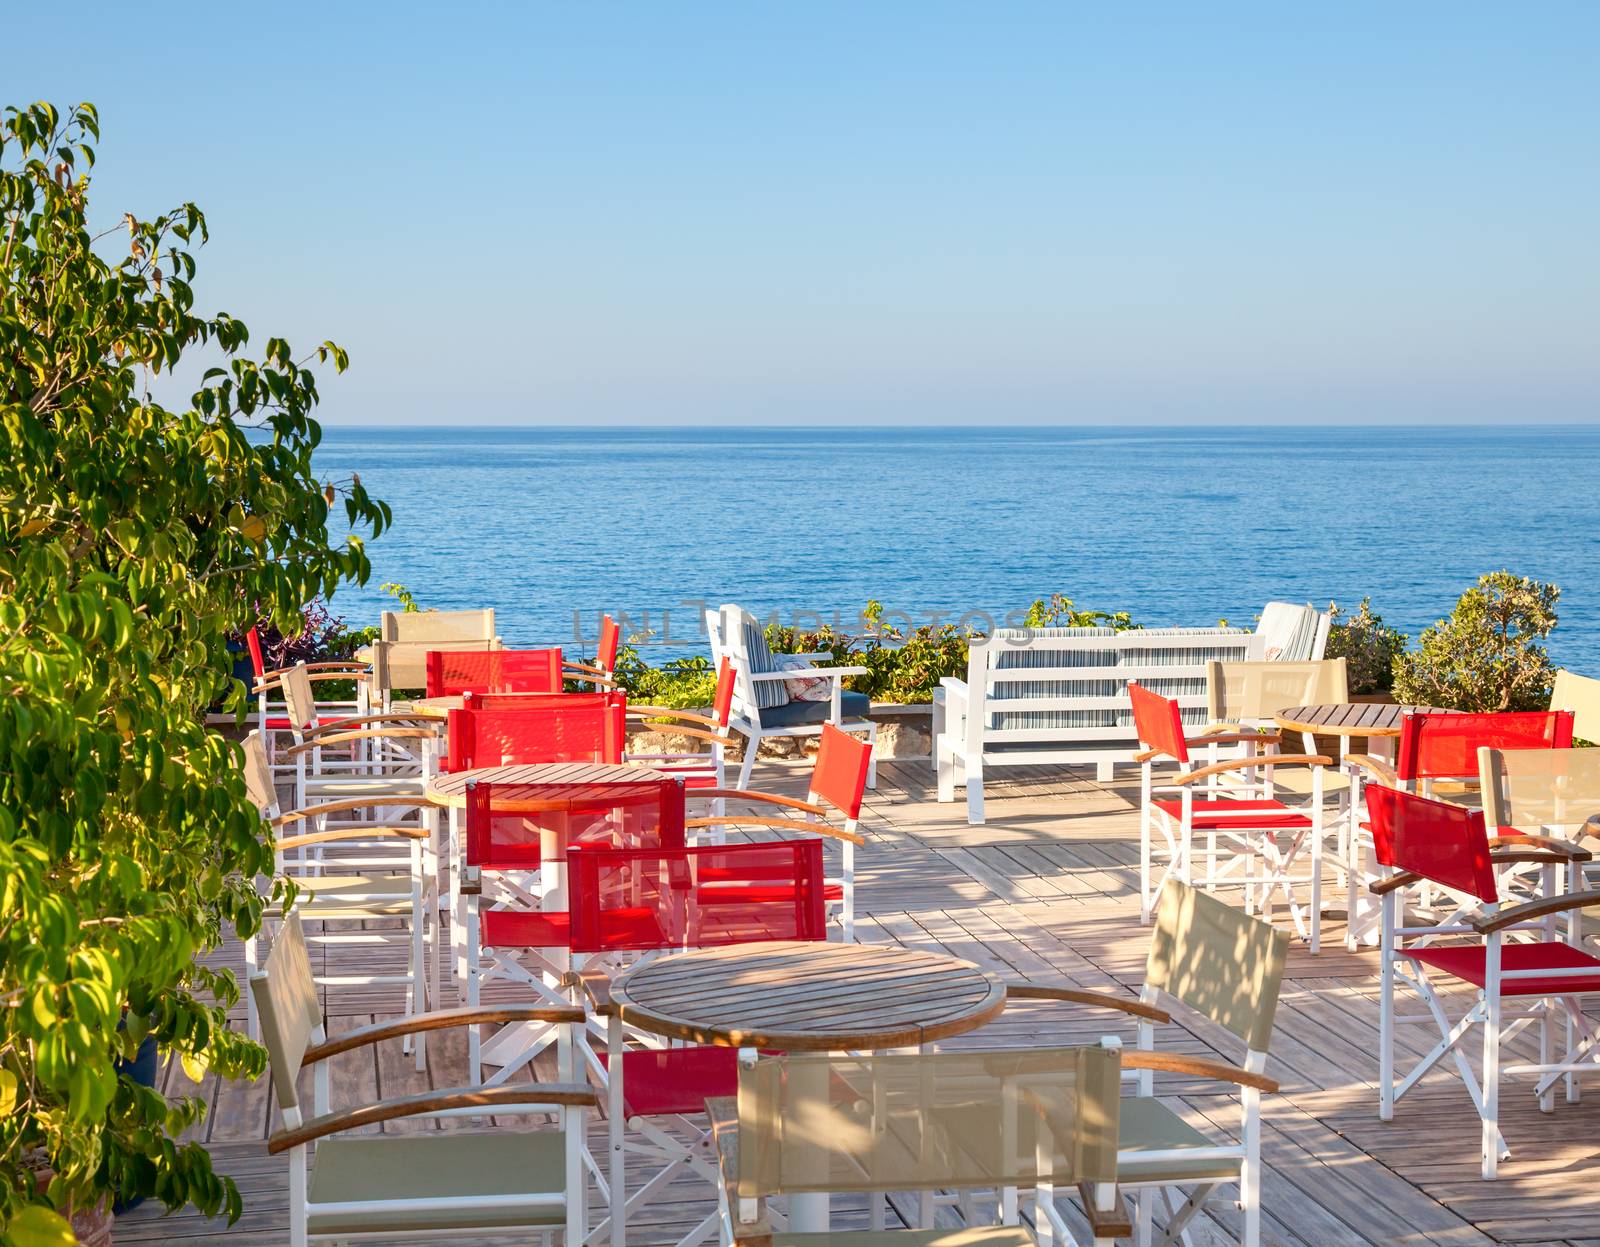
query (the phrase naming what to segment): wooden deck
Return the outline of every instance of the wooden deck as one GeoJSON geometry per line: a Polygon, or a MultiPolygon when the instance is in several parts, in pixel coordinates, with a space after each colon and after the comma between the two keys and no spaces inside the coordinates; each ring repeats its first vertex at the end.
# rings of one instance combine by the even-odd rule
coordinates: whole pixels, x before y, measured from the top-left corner
{"type": "MultiPolygon", "coordinates": [[[[1541,1116],[1530,1092],[1513,1085],[1502,1096],[1502,1127],[1514,1154],[1493,1184],[1479,1180],[1477,1117],[1459,1080],[1436,1070],[1400,1105],[1393,1124],[1377,1120],[1377,1007],[1376,956],[1344,952],[1340,926],[1327,924],[1321,957],[1294,946],[1267,1069],[1284,1087],[1268,1099],[1264,1117],[1264,1242],[1296,1247],[1420,1244],[1583,1244],[1600,1247],[1600,1079],[1590,1078],[1583,1101],[1541,1116]]],[[[870,842],[858,855],[858,938],[949,951],[1013,978],[1102,989],[1136,987],[1141,980],[1148,932],[1137,923],[1137,791],[1098,786],[1085,770],[1020,768],[988,778],[988,826],[967,827],[964,803],[938,805],[927,763],[883,764],[862,823],[870,842]]],[[[164,1217],[158,1205],[117,1219],[117,1244],[227,1242],[242,1247],[286,1242],[287,1179],[284,1161],[267,1156],[261,1141],[277,1122],[267,1084],[191,1084],[175,1064],[164,1072],[167,1093],[198,1092],[211,1109],[197,1133],[244,1192],[245,1217],[231,1229],[187,1211],[164,1217]]],[[[333,1077],[335,1107],[465,1082],[465,1037],[457,1035],[430,1045],[430,1070],[418,1075],[397,1045],[338,1058],[333,1077]]],[[[1107,1015],[1050,1004],[1012,1006],[995,1023],[957,1042],[973,1046],[1089,1041],[1112,1028],[1107,1015]]],[[[714,1207],[711,1189],[686,1179],[629,1225],[631,1244],[672,1242],[714,1207]]],[[[1163,1075],[1156,1089],[1193,1121],[1227,1133],[1237,1124],[1233,1097],[1209,1085],[1163,1075]]],[[[399,989],[325,988],[330,1031],[344,1031],[400,1011],[399,989]]],[[[1243,1055],[1237,1041],[1193,1014],[1179,1013],[1157,1046],[1233,1060],[1243,1055]]],[[[1216,1206],[1193,1232],[1197,1247],[1233,1240],[1235,1214],[1216,1206]]],[[[758,767],[755,786],[781,791],[803,787],[804,770],[774,764],[758,767]]],[[[1423,1052],[1433,1040],[1423,1027],[1402,1027],[1401,1051],[1423,1052]]],[[[380,953],[338,947],[329,959],[371,960],[380,953]]],[[[385,1126],[415,1129],[465,1128],[458,1121],[385,1126]]],[[[853,1210],[837,1205],[836,1222],[849,1226],[853,1210]]]]}

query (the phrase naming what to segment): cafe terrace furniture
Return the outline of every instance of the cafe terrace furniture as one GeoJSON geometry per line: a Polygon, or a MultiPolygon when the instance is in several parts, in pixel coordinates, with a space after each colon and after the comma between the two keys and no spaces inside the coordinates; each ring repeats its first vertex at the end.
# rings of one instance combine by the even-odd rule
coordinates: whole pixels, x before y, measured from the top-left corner
{"type": "Polygon", "coordinates": [[[375,1239],[458,1237],[518,1239],[563,1229],[569,1247],[584,1243],[587,1205],[585,1121],[599,1099],[573,1066],[570,1045],[562,1044],[556,1083],[533,1082],[494,1088],[442,1088],[331,1111],[329,1059],[385,1041],[462,1026],[529,1020],[570,1030],[584,1019],[577,1008],[502,1007],[435,1012],[384,1022],[328,1038],[298,916],[292,914],[281,926],[265,966],[251,974],[249,989],[257,1004],[283,1125],[267,1138],[268,1155],[288,1154],[289,1247],[375,1239]],[[555,1128],[370,1133],[381,1123],[492,1115],[555,1119],[555,1128]],[[312,1070],[310,1106],[301,1100],[300,1074],[312,1070]]]}
{"type": "Polygon", "coordinates": [[[1189,1223],[1226,1184],[1237,1182],[1242,1224],[1238,1240],[1245,1247],[1258,1247],[1261,1240],[1261,1095],[1279,1089],[1264,1073],[1290,937],[1194,888],[1168,878],[1158,904],[1142,990],[1137,1002],[1110,994],[1038,985],[1008,985],[1009,1000],[1052,1000],[1119,1011],[1138,1020],[1137,1049],[1124,1052],[1124,1069],[1136,1069],[1137,1097],[1121,1100],[1121,1133],[1117,1181],[1123,1191],[1136,1192],[1135,1242],[1173,1242],[1186,1235],[1189,1223]],[[1237,1141],[1220,1140],[1194,1128],[1154,1095],[1153,1072],[1159,1069],[1237,1085],[1241,1099],[1237,1141]],[[1194,1009],[1242,1041],[1247,1052],[1242,1067],[1155,1049],[1156,1028],[1170,1020],[1169,998],[1194,1009]],[[1158,1199],[1165,1211],[1159,1232],[1153,1221],[1158,1199]]]}
{"type": "Polygon", "coordinates": [[[604,614],[601,621],[595,659],[592,663],[570,661],[566,663],[569,678],[580,681],[586,681],[597,687],[618,687],[615,677],[615,672],[620,640],[620,625],[610,614],[604,614]]]}
{"type": "MultiPolygon", "coordinates": [[[[569,849],[587,847],[639,850],[684,846],[684,797],[681,783],[638,768],[615,768],[632,774],[602,782],[470,782],[465,791],[461,901],[465,911],[466,996],[469,1004],[478,1005],[484,985],[497,981],[516,982],[547,1004],[570,1004],[570,973],[583,962],[571,954],[598,951],[585,943],[589,925],[573,926],[607,899],[577,892],[566,864],[569,849]]],[[[489,1080],[491,1085],[506,1080],[547,1046],[547,1036],[534,1036],[520,1052],[513,1041],[490,1045],[500,1072],[489,1080]]],[[[479,1035],[469,1035],[468,1066],[474,1083],[483,1082],[479,1035]]]]}
{"type": "MultiPolygon", "coordinates": [[[[827,725],[864,737],[870,746],[876,739],[876,724],[869,719],[870,702],[865,694],[843,689],[845,678],[870,674],[866,667],[821,665],[833,659],[831,651],[800,655],[773,655],[767,643],[763,627],[753,614],[736,605],[728,604],[706,612],[705,618],[713,662],[719,665],[725,655],[730,659],[736,676],[729,726],[745,737],[745,751],[736,787],[746,790],[762,739],[815,736],[827,725]]],[[[868,771],[868,788],[876,788],[875,766],[868,771]]]]}
{"type": "MultiPolygon", "coordinates": [[[[704,742],[709,747],[698,752],[643,753],[629,750],[628,761],[680,777],[692,788],[724,788],[726,784],[726,749],[735,742],[729,733],[735,684],[735,677],[731,657],[724,655],[718,665],[717,680],[709,715],[671,708],[637,705],[629,706],[628,718],[645,721],[646,726],[681,737],[704,742]]],[[[720,802],[714,811],[721,813],[720,802]]]]}
{"type": "Polygon", "coordinates": [[[1594,744],[1600,744],[1600,679],[1585,677],[1563,669],[1557,671],[1553,685],[1550,706],[1550,710],[1565,710],[1574,713],[1574,738],[1594,744]]]}
{"type": "Polygon", "coordinates": [[[1594,834],[1600,814],[1600,748],[1518,749],[1479,748],[1480,787],[1487,826],[1493,835],[1502,837],[1521,836],[1550,838],[1576,845],[1586,834],[1594,834]]]}
{"type": "Polygon", "coordinates": [[[1208,662],[1301,661],[1322,658],[1327,616],[1310,608],[1270,602],[1255,633],[1226,627],[1115,630],[1110,628],[1001,628],[969,646],[967,678],[944,677],[935,693],[933,735],[938,800],[953,801],[957,787],[966,787],[969,824],[984,823],[984,779],[986,767],[1048,763],[1095,764],[1098,781],[1110,782],[1114,763],[1127,761],[1136,739],[1125,693],[1132,680],[1179,702],[1186,723],[1198,730],[1207,717],[1206,679],[1208,662]]]}
{"type": "Polygon", "coordinates": [[[1169,877],[1208,889],[1242,887],[1246,912],[1271,911],[1275,895],[1281,893],[1296,930],[1306,939],[1313,953],[1320,951],[1322,853],[1324,828],[1322,769],[1332,761],[1320,755],[1259,752],[1267,739],[1255,733],[1187,737],[1179,703],[1131,681],[1128,686],[1140,749],[1133,759],[1141,766],[1140,873],[1141,921],[1148,924],[1157,890],[1169,877]],[[1276,796],[1275,777],[1278,767],[1313,767],[1310,800],[1303,808],[1287,804],[1276,796]],[[1195,754],[1217,743],[1255,745],[1257,753],[1208,764],[1195,754]],[[1310,900],[1303,906],[1295,888],[1306,885],[1310,900]],[[1157,780],[1156,764],[1177,769],[1157,780]],[[1217,781],[1225,776],[1233,781],[1224,789],[1217,781]]]}
{"type": "MultiPolygon", "coordinates": [[[[821,841],[808,840],[682,847],[597,849],[585,843],[567,854],[571,948],[579,978],[599,1018],[608,1015],[610,974],[599,957],[628,956],[641,963],[664,953],[731,945],[749,947],[779,941],[824,941],[827,933],[821,841]]],[[[656,1199],[683,1175],[694,1174],[716,1187],[709,1134],[699,1122],[707,1096],[733,1095],[736,1083],[736,1052],[728,1047],[684,1046],[612,1025],[608,1017],[605,1053],[595,1069],[608,1094],[610,1219],[593,1233],[622,1243],[629,1213],[656,1199]],[[625,1159],[630,1155],[655,1170],[628,1191],[625,1159]],[[630,1037],[644,1046],[629,1049],[630,1037]]],[[[679,1239],[680,1247],[689,1247],[715,1231],[715,1215],[707,1215],[679,1239]]]]}
{"type": "MultiPolygon", "coordinates": [[[[289,668],[268,670],[258,627],[252,627],[244,635],[254,677],[252,690],[257,700],[256,729],[261,732],[274,771],[288,771],[288,767],[277,763],[274,750],[278,737],[290,733],[292,724],[282,699],[281,682],[289,668]],[[269,694],[278,690],[276,701],[269,701],[269,694]]],[[[353,717],[366,714],[371,666],[366,662],[355,659],[304,664],[313,681],[354,681],[357,696],[346,702],[323,702],[323,708],[330,711],[343,711],[353,717]]]]}
{"type": "Polygon", "coordinates": [[[540,695],[464,695],[463,708],[447,715],[447,756],[441,770],[454,771],[523,763],[567,761],[617,765],[622,761],[626,737],[626,697],[620,693],[540,695]]]}
{"type": "MultiPolygon", "coordinates": [[[[1464,713],[1409,706],[1399,716],[1393,760],[1375,753],[1346,755],[1343,764],[1352,777],[1351,808],[1359,812],[1363,783],[1376,782],[1429,796],[1440,796],[1463,804],[1477,801],[1480,748],[1524,749],[1529,748],[1561,749],[1571,747],[1573,715],[1569,712],[1464,713]]],[[[1352,947],[1359,936],[1372,926],[1371,920],[1361,921],[1358,911],[1360,881],[1373,878],[1373,871],[1362,867],[1371,842],[1370,825],[1358,822],[1348,839],[1345,866],[1348,906],[1347,946],[1352,947]]],[[[1431,886],[1424,882],[1418,890],[1426,901],[1431,886]]]]}
{"type": "MultiPolygon", "coordinates": [[[[281,812],[260,733],[251,731],[242,743],[242,766],[248,794],[264,821],[274,827],[275,875],[292,880],[297,888],[292,913],[321,925],[315,940],[324,946],[402,942],[408,949],[403,974],[376,972],[320,976],[317,981],[323,984],[369,986],[404,982],[407,989],[406,1015],[424,1012],[439,999],[436,967],[438,883],[434,816],[420,794],[398,800],[400,808],[413,807],[421,817],[416,824],[406,826],[365,823],[339,828],[329,827],[330,816],[375,808],[380,803],[368,798],[356,798],[313,808],[281,812]],[[324,846],[332,844],[364,851],[387,850],[374,856],[323,857],[324,846]],[[331,931],[327,923],[363,923],[379,919],[370,930],[331,931]]],[[[257,934],[241,937],[245,967],[253,971],[258,963],[257,934]]],[[[284,918],[283,905],[271,901],[263,909],[263,934],[284,918]]],[[[255,1040],[260,1034],[254,996],[246,992],[247,1032],[255,1040]]],[[[424,1041],[415,1042],[416,1069],[425,1069],[424,1041]]],[[[394,811],[398,799],[382,798],[384,809],[394,811]]]]}
{"type": "Polygon", "coordinates": [[[897,1191],[958,1191],[969,1198],[976,1191],[1030,1189],[1038,1240],[1063,1247],[1109,1247],[1129,1230],[1115,1184],[1118,1152],[1120,1048],[1114,1039],[1094,1046],[1025,1050],[848,1055],[795,1054],[762,1056],[739,1068],[736,1098],[714,1101],[721,1184],[719,1207],[724,1245],[761,1240],[803,1247],[1032,1247],[1034,1240],[1021,1225],[1015,1199],[1002,1200],[1001,1225],[978,1226],[970,1216],[965,1230],[884,1230],[881,1215],[884,1195],[897,1191]],[[772,1195],[788,1195],[792,1211],[807,1196],[825,1201],[834,1192],[866,1193],[877,1215],[871,1230],[834,1234],[790,1222],[791,1233],[773,1234],[764,1203],[772,1195]],[[1088,1239],[1077,1236],[1055,1201],[1077,1187],[1090,1228],[1088,1239]]]}
{"type": "Polygon", "coordinates": [[[449,912],[451,916],[452,963],[458,982],[464,984],[467,974],[465,929],[466,913],[460,891],[464,850],[462,817],[468,784],[479,782],[494,784],[594,784],[627,783],[640,779],[641,768],[609,763],[595,763],[583,757],[575,760],[553,759],[446,772],[433,775],[425,785],[423,797],[434,806],[446,811],[446,827],[441,839],[450,879],[449,912]]]}
{"type": "Polygon", "coordinates": [[[1554,1085],[1566,1078],[1568,1099],[1576,1098],[1571,1073],[1597,1069],[1593,1056],[1600,1037],[1582,1010],[1582,997],[1600,993],[1600,959],[1581,948],[1579,910],[1600,905],[1600,892],[1557,892],[1554,880],[1589,854],[1570,845],[1491,842],[1482,811],[1376,784],[1368,786],[1367,799],[1377,861],[1391,873],[1370,885],[1381,899],[1380,1118],[1392,1121],[1397,1104],[1428,1071],[1450,1059],[1481,1119],[1481,1177],[1492,1180],[1509,1151],[1499,1128],[1500,1083],[1508,1077],[1530,1077],[1541,1111],[1554,1111],[1554,1085]],[[1513,906],[1502,905],[1495,866],[1507,862],[1539,863],[1546,877],[1547,894],[1513,906]],[[1433,1024],[1439,1040],[1401,1079],[1396,1079],[1396,1026],[1433,1024]],[[1417,915],[1400,903],[1406,889],[1425,880],[1448,898],[1454,912],[1417,915]],[[1531,1027],[1538,1035],[1539,1058],[1531,1063],[1504,1059],[1502,1044],[1531,1027]],[[1451,998],[1440,993],[1440,979],[1476,988],[1476,996],[1460,1018],[1450,1018],[1451,998]],[[1397,1014],[1397,989],[1402,983],[1421,1000],[1426,1013],[1397,1014]],[[1480,1076],[1462,1048],[1476,1031],[1481,1040],[1480,1076]],[[1562,1031],[1562,1055],[1556,1057],[1557,1030],[1562,1031]]]}
{"type": "Polygon", "coordinates": [[[768,804],[785,813],[783,817],[734,813],[689,818],[687,826],[692,830],[759,827],[765,831],[823,838],[838,845],[839,868],[827,877],[825,894],[829,909],[838,908],[843,940],[852,942],[855,932],[855,847],[866,842],[857,827],[871,764],[871,744],[829,725],[824,725],[805,800],[748,790],[710,789],[693,795],[722,804],[729,800],[768,804]],[[841,820],[840,826],[828,821],[834,816],[841,820]]]}

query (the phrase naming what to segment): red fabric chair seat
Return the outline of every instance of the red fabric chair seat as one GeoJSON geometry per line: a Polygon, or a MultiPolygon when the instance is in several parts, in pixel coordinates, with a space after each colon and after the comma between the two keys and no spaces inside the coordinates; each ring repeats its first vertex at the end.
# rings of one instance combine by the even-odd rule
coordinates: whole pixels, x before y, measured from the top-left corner
{"type": "MultiPolygon", "coordinates": [[[[1501,960],[1503,970],[1531,970],[1593,967],[1595,974],[1560,978],[1501,979],[1501,996],[1567,995],[1600,991],[1600,959],[1564,943],[1502,943],[1501,960]]],[[[1403,955],[1480,988],[1486,987],[1486,949],[1480,945],[1407,950],[1403,955]]]]}
{"type": "MultiPolygon", "coordinates": [[[[568,947],[570,942],[570,915],[565,911],[486,910],[480,916],[481,946],[506,948],[525,947],[533,948],[568,947]]],[[[640,936],[666,939],[652,909],[615,910],[613,920],[621,929],[640,936]]]]}
{"type": "MultiPolygon", "coordinates": [[[[1219,799],[1215,800],[1195,800],[1192,805],[1192,826],[1197,829],[1238,828],[1299,829],[1312,827],[1312,820],[1283,804],[1270,799],[1252,800],[1219,799]],[[1275,816],[1260,816],[1259,811],[1282,811],[1275,816]]],[[[1153,805],[1175,820],[1182,820],[1183,804],[1179,799],[1153,800],[1153,805]]]]}
{"type": "MultiPolygon", "coordinates": [[[[742,902],[753,903],[775,903],[792,899],[796,891],[792,884],[735,884],[721,885],[714,881],[699,888],[700,903],[715,903],[719,900],[725,900],[730,903],[742,902]]],[[[822,888],[825,901],[838,901],[843,899],[843,885],[839,883],[825,883],[822,888]]]]}
{"type": "Polygon", "coordinates": [[[266,731],[290,731],[295,727],[292,720],[285,716],[269,716],[264,721],[263,726],[266,731]]]}
{"type": "MultiPolygon", "coordinates": [[[[737,1094],[738,1068],[738,1048],[706,1046],[657,1050],[631,1050],[623,1056],[623,1091],[624,1111],[628,1117],[664,1114],[697,1114],[705,1111],[705,1100],[709,1097],[731,1097],[737,1094]]],[[[609,1066],[609,1053],[598,1053],[601,1063],[609,1066]]]]}

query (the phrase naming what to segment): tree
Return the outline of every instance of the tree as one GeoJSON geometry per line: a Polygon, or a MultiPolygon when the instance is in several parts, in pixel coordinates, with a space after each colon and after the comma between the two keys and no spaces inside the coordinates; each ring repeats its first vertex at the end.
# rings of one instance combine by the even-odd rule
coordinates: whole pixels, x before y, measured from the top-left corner
{"type": "Polygon", "coordinates": [[[232,677],[224,637],[253,619],[257,603],[288,629],[305,603],[369,572],[358,529],[380,534],[391,514],[353,479],[337,486],[316,481],[310,456],[320,437],[313,358],[342,372],[348,360],[331,341],[299,360],[284,339],[268,339],[261,360],[246,359],[247,327],[224,312],[202,317],[193,310],[194,249],[207,238],[204,215],[190,203],[147,222],[126,215],[114,229],[92,236],[86,219],[98,115],[88,103],[62,113],[42,103],[0,114],[0,852],[0,1227],[17,1246],[72,1241],[60,1212],[94,1207],[111,1190],[238,1217],[240,1196],[198,1144],[176,1142],[205,1106],[135,1086],[115,1068],[150,1033],[194,1075],[255,1076],[265,1067],[263,1050],[226,1028],[226,1007],[238,997],[234,977],[196,964],[228,928],[257,929],[262,907],[251,880],[272,869],[272,848],[236,771],[236,747],[204,724],[205,709],[221,700],[242,715],[247,694],[232,677]],[[168,410],[152,399],[149,385],[193,348],[216,355],[185,411],[168,410]],[[38,1193],[26,1162],[44,1158],[55,1176],[38,1193]],[[334,535],[329,513],[342,492],[349,535],[334,535]]]}
{"type": "Polygon", "coordinates": [[[1400,654],[1394,664],[1394,695],[1400,703],[1427,704],[1464,711],[1489,712],[1546,709],[1548,705],[1555,670],[1542,643],[1558,623],[1555,608],[1560,588],[1501,570],[1480,577],[1476,586],[1460,596],[1452,615],[1422,632],[1419,650],[1400,654]]]}
{"type": "Polygon", "coordinates": [[[1370,597],[1363,597],[1354,615],[1347,616],[1335,603],[1330,602],[1329,609],[1331,620],[1325,655],[1329,659],[1346,658],[1348,670],[1348,691],[1353,695],[1386,693],[1392,688],[1395,661],[1405,650],[1408,638],[1397,630],[1384,624],[1382,617],[1371,610],[1370,597]]]}

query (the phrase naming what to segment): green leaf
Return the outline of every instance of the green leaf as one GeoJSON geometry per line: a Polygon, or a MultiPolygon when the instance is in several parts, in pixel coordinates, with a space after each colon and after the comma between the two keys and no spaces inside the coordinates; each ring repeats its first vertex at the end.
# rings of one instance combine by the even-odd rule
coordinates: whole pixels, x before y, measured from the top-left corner
{"type": "Polygon", "coordinates": [[[33,1204],[24,1208],[9,1221],[5,1228],[7,1244],[11,1247],[73,1247],[78,1242],[68,1221],[58,1213],[41,1205],[33,1204]]]}
{"type": "Polygon", "coordinates": [[[0,1117],[10,1116],[16,1105],[19,1082],[16,1075],[9,1070],[0,1068],[0,1117]]]}

